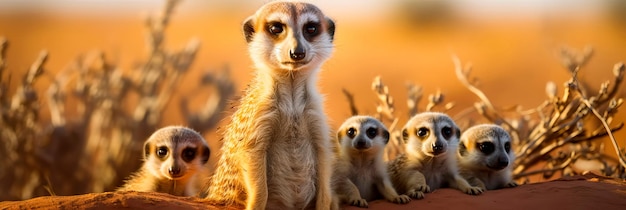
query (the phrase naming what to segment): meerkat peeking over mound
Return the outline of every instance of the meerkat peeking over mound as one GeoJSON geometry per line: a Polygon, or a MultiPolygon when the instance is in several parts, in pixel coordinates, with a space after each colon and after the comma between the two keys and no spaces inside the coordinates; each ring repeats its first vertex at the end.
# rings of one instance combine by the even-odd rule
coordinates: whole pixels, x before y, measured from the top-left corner
{"type": "Polygon", "coordinates": [[[210,181],[207,198],[210,202],[220,205],[245,205],[247,209],[302,209],[306,208],[329,209],[332,203],[330,182],[334,158],[331,146],[331,134],[323,108],[322,97],[316,88],[317,74],[321,66],[330,56],[333,50],[334,22],[323,14],[321,10],[312,4],[297,2],[276,1],[265,4],[243,23],[243,30],[256,71],[254,78],[247,89],[223,134],[222,154],[217,164],[216,170],[210,181]]]}
{"type": "Polygon", "coordinates": [[[134,191],[157,192],[167,193],[179,196],[195,196],[202,184],[200,176],[205,173],[205,165],[208,160],[210,155],[210,151],[205,140],[200,134],[193,130],[182,126],[170,126],[159,129],[148,138],[144,144],[144,163],[140,169],[129,177],[124,185],[116,191],[134,191]]]}
{"type": "MultiPolygon", "coordinates": [[[[338,130],[337,135],[337,140],[340,144],[340,154],[337,161],[344,162],[343,166],[347,166],[347,177],[359,190],[355,192],[344,192],[342,194],[351,193],[353,195],[345,195],[344,197],[352,198],[361,197],[368,201],[370,201],[383,198],[391,202],[403,204],[408,203],[411,199],[406,195],[398,195],[391,182],[387,171],[387,167],[383,157],[384,149],[389,140],[390,135],[387,129],[381,122],[374,118],[366,116],[353,116],[345,121],[338,130]]],[[[357,199],[348,199],[350,204],[362,207],[367,207],[367,203],[357,199]]]]}
{"type": "Polygon", "coordinates": [[[444,113],[428,112],[424,112],[413,116],[406,124],[402,130],[402,137],[406,146],[406,153],[399,156],[394,160],[389,162],[388,169],[394,186],[399,193],[405,193],[411,197],[420,199],[423,198],[425,192],[443,187],[450,187],[458,189],[468,194],[477,195],[483,192],[482,188],[470,186],[466,180],[459,174],[456,159],[456,150],[459,143],[460,130],[451,118],[444,113]]]}
{"type": "Polygon", "coordinates": [[[498,125],[486,124],[474,126],[465,131],[461,136],[461,141],[457,153],[459,169],[462,176],[466,178],[471,185],[480,187],[484,190],[490,190],[508,187],[516,187],[518,184],[512,180],[512,165],[515,160],[515,156],[511,148],[511,138],[507,131],[498,125]]]}

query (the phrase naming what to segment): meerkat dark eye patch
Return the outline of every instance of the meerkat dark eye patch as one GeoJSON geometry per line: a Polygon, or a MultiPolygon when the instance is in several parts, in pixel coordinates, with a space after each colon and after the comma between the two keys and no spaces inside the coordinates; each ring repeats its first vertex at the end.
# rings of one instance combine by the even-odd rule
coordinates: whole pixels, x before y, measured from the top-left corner
{"type": "Polygon", "coordinates": [[[319,30],[320,24],[316,22],[309,22],[304,25],[303,30],[305,33],[311,36],[315,36],[319,34],[319,30]]]}
{"type": "Polygon", "coordinates": [[[504,145],[505,150],[508,154],[510,152],[511,146],[510,142],[506,142],[504,145]]]}
{"type": "Polygon", "coordinates": [[[494,152],[495,150],[495,145],[491,142],[483,142],[481,143],[477,143],[477,147],[483,154],[488,155],[494,152]]]}
{"type": "Polygon", "coordinates": [[[453,135],[453,131],[451,127],[446,126],[442,128],[441,132],[443,137],[447,140],[449,140],[452,135],[453,135]]]}
{"type": "Polygon", "coordinates": [[[195,158],[196,154],[197,148],[194,148],[188,147],[184,149],[183,148],[182,155],[182,159],[186,162],[190,162],[195,158]]]}
{"type": "Polygon", "coordinates": [[[422,139],[424,139],[428,137],[430,133],[429,129],[424,127],[422,127],[416,130],[416,135],[422,139]]]}
{"type": "Polygon", "coordinates": [[[168,153],[168,148],[164,146],[162,146],[157,148],[156,153],[157,157],[161,158],[162,159],[166,157],[168,153]]]}
{"type": "Polygon", "coordinates": [[[366,131],[366,135],[371,139],[375,138],[377,136],[377,132],[378,133],[376,128],[370,127],[372,128],[368,128],[366,131]]]}
{"type": "Polygon", "coordinates": [[[346,135],[347,134],[349,138],[354,138],[356,135],[356,129],[352,127],[350,128],[346,131],[346,135]]]}
{"type": "Polygon", "coordinates": [[[267,31],[271,34],[276,36],[278,35],[284,31],[284,27],[282,23],[278,22],[270,22],[269,24],[268,22],[267,31]]]}

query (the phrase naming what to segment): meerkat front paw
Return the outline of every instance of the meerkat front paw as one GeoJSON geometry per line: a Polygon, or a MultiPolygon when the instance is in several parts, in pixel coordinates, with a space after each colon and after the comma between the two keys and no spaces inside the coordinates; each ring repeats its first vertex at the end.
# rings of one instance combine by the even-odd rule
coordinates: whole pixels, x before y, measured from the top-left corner
{"type": "Polygon", "coordinates": [[[352,199],[354,200],[349,201],[350,205],[359,207],[364,208],[368,208],[368,204],[366,200],[364,199],[352,199]]]}
{"type": "Polygon", "coordinates": [[[421,185],[417,186],[416,190],[419,191],[426,193],[427,193],[431,192],[431,188],[428,185],[424,184],[426,185],[421,185]]]}
{"type": "Polygon", "coordinates": [[[419,199],[423,199],[425,196],[424,192],[423,192],[419,190],[411,190],[406,193],[406,195],[407,195],[411,198],[419,199]]]}
{"type": "Polygon", "coordinates": [[[519,184],[514,181],[510,181],[512,182],[507,183],[505,186],[510,188],[515,187],[519,186],[517,185],[519,184]]]}
{"type": "Polygon", "coordinates": [[[471,195],[478,195],[482,194],[485,190],[483,188],[479,187],[468,187],[468,188],[461,190],[465,193],[471,195]]]}
{"type": "Polygon", "coordinates": [[[390,201],[394,203],[401,204],[406,204],[411,201],[411,198],[409,196],[405,195],[400,195],[396,197],[395,197],[391,200],[390,201]]]}

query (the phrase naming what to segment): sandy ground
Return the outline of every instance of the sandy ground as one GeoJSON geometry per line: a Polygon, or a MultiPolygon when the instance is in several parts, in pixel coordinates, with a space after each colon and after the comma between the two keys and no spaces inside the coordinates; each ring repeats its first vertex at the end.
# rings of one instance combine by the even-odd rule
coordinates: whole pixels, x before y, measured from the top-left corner
{"type": "MultiPolygon", "coordinates": [[[[351,18],[342,11],[321,5],[336,22],[335,51],[320,73],[319,88],[326,98],[325,109],[334,129],[350,115],[348,102],[342,92],[343,88],[352,92],[361,114],[375,114],[377,102],[371,88],[373,77],[381,75],[396,103],[396,115],[400,117],[399,124],[404,124],[408,117],[406,105],[406,83],[414,83],[423,87],[424,97],[420,103],[421,108],[425,107],[427,96],[439,90],[446,96],[445,102],[452,102],[457,105],[448,113],[454,116],[479,101],[456,78],[450,57],[451,53],[457,54],[464,64],[473,63],[472,75],[480,79],[480,87],[497,107],[521,106],[523,110],[534,108],[545,100],[545,85],[550,80],[558,85],[560,93],[569,75],[560,64],[558,49],[562,46],[568,46],[579,51],[588,45],[595,47],[594,56],[581,72],[581,79],[590,83],[595,91],[601,83],[612,78],[611,69],[615,63],[626,61],[626,34],[622,22],[615,23],[603,16],[588,18],[568,14],[560,18],[548,13],[515,18],[492,18],[474,21],[458,18],[448,23],[422,26],[408,25],[391,17],[351,18]]],[[[6,37],[10,44],[7,54],[7,68],[13,80],[8,92],[12,93],[40,51],[46,49],[50,56],[42,79],[34,87],[43,95],[58,73],[71,66],[79,56],[105,52],[108,60],[127,72],[134,70],[137,63],[146,60],[144,17],[157,11],[161,4],[155,4],[153,8],[142,8],[125,16],[80,14],[50,11],[43,6],[34,10],[5,10],[0,13],[0,36],[6,37]]],[[[197,93],[198,78],[205,72],[215,72],[225,65],[229,66],[239,94],[251,80],[253,69],[241,31],[241,22],[265,1],[258,1],[245,7],[229,9],[192,4],[186,0],[174,16],[167,31],[166,48],[170,50],[181,49],[193,37],[203,43],[194,64],[163,114],[162,126],[185,124],[178,106],[181,97],[190,97],[197,93]]],[[[624,184],[575,180],[551,182],[522,186],[516,189],[490,192],[478,197],[467,196],[453,190],[440,190],[427,195],[427,199],[392,208],[452,205],[480,207],[484,205],[493,208],[503,200],[525,208],[572,204],[573,208],[589,209],[575,206],[578,201],[598,209],[600,205],[619,204],[626,206],[624,184]],[[453,197],[457,202],[437,201],[453,197]],[[559,199],[543,199],[555,195],[559,199]],[[512,196],[508,200],[498,196],[512,196]],[[598,202],[606,199],[612,202],[598,202]]],[[[22,202],[0,203],[0,207],[47,208],[57,206],[92,208],[113,208],[125,206],[133,208],[161,208],[204,207],[200,200],[184,199],[150,193],[100,193],[63,197],[42,197],[22,202]]],[[[205,134],[212,150],[219,151],[219,137],[213,130],[205,134]]],[[[50,118],[47,100],[42,100],[40,122],[49,125],[50,118]]],[[[626,120],[626,112],[618,112],[612,125],[626,120]]],[[[384,208],[391,204],[381,201],[371,203],[371,209],[384,208]]],[[[626,133],[623,129],[615,133],[617,139],[626,139],[626,133]]],[[[605,148],[607,154],[614,155],[613,148],[607,140],[605,148]]],[[[211,165],[219,158],[216,151],[209,160],[211,165]]],[[[76,109],[68,105],[68,119],[76,109]]],[[[626,96],[623,84],[618,96],[626,96]]],[[[196,103],[191,105],[194,110],[205,103],[196,103]]],[[[112,12],[103,8],[104,13],[112,12]]]]}
{"type": "MultiPolygon", "coordinates": [[[[406,205],[393,204],[382,200],[370,202],[370,209],[413,209],[417,208],[438,209],[532,209],[623,209],[626,204],[626,182],[599,176],[592,174],[565,178],[552,181],[524,185],[514,188],[490,191],[478,196],[465,195],[459,191],[451,189],[440,189],[426,195],[425,199],[412,201],[406,205]]],[[[45,196],[22,201],[0,202],[0,209],[135,209],[158,209],[162,210],[175,209],[238,209],[211,206],[200,199],[171,196],[167,194],[155,193],[132,192],[116,193],[106,192],[72,196],[45,196]]],[[[345,209],[360,209],[346,206],[345,209]]]]}

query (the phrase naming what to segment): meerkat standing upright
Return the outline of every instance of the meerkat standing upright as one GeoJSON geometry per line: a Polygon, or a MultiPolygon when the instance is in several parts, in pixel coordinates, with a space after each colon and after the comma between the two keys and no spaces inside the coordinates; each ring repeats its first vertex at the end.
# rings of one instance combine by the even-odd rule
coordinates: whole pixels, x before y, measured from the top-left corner
{"type": "Polygon", "coordinates": [[[424,112],[416,115],[411,118],[402,129],[402,137],[406,146],[406,153],[399,156],[388,164],[388,169],[394,186],[399,193],[405,193],[411,197],[420,199],[423,198],[425,192],[443,187],[449,187],[456,188],[468,194],[477,195],[483,192],[482,188],[472,186],[459,174],[456,159],[456,149],[459,142],[460,130],[453,120],[449,118],[446,114],[433,112],[424,112]]]}
{"type": "Polygon", "coordinates": [[[322,97],[316,88],[317,74],[321,66],[330,56],[333,50],[334,22],[323,14],[316,6],[307,3],[275,1],[266,4],[244,22],[243,29],[256,70],[255,77],[248,88],[224,133],[221,157],[218,161],[216,171],[210,182],[207,199],[214,203],[227,205],[236,204],[244,204],[247,209],[298,209],[314,207],[318,209],[330,209],[332,200],[330,181],[332,174],[333,154],[331,150],[331,134],[323,108],[322,97]]]}
{"type": "Polygon", "coordinates": [[[512,180],[512,164],[516,158],[511,148],[511,139],[509,134],[501,126],[490,124],[483,124],[474,126],[463,132],[457,154],[459,169],[462,176],[466,178],[471,185],[480,187],[484,190],[491,190],[506,187],[514,187],[518,184],[512,180]]]}
{"type": "Polygon", "coordinates": [[[200,134],[193,130],[182,126],[169,126],[160,129],[153,133],[146,141],[143,148],[144,156],[144,162],[139,171],[131,175],[124,185],[116,191],[132,191],[161,192],[179,196],[195,196],[203,183],[201,183],[202,176],[205,172],[205,165],[208,160],[210,155],[210,151],[205,140],[200,134]]]}
{"type": "MultiPolygon", "coordinates": [[[[387,167],[383,157],[384,149],[389,140],[390,135],[387,129],[381,122],[374,118],[366,116],[353,116],[345,121],[340,127],[337,132],[337,140],[341,144],[340,155],[337,162],[345,162],[349,169],[347,178],[358,188],[358,192],[347,192],[353,194],[344,196],[351,198],[361,197],[368,201],[384,198],[391,202],[403,204],[408,203],[411,199],[406,195],[398,195],[392,184],[387,171],[387,167]]],[[[358,199],[349,199],[351,204],[366,208],[368,203],[364,203],[358,199]]]]}

